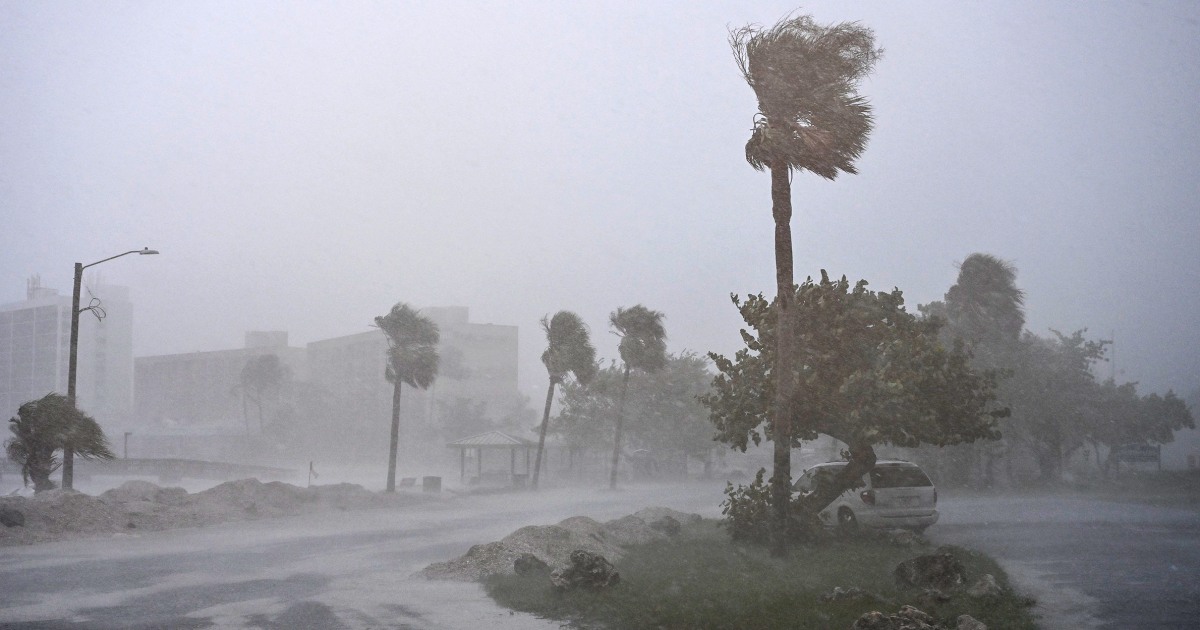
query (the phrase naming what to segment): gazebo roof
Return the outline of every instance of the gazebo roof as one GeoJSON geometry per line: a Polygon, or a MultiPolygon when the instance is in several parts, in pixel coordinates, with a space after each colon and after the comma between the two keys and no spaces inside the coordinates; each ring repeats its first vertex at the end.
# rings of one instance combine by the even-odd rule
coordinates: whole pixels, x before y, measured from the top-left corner
{"type": "Polygon", "coordinates": [[[447,444],[448,447],[469,448],[485,448],[492,447],[503,448],[526,447],[535,446],[534,442],[499,431],[491,431],[464,438],[447,444]]]}

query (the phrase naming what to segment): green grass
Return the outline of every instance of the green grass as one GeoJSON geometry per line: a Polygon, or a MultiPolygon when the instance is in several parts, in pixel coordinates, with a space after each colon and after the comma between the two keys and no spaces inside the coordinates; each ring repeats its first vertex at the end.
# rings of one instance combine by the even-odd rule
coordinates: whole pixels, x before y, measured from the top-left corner
{"type": "MultiPolygon", "coordinates": [[[[993,628],[1035,628],[1028,601],[1011,594],[991,599],[973,599],[961,594],[947,602],[931,606],[917,603],[918,592],[896,590],[891,571],[902,561],[932,550],[894,547],[878,540],[840,540],[813,547],[795,547],[788,560],[771,559],[763,548],[732,543],[713,520],[688,527],[674,541],[632,548],[616,566],[622,582],[606,592],[577,591],[559,594],[551,588],[546,577],[496,576],[484,583],[489,594],[503,606],[553,619],[568,620],[580,626],[619,629],[781,628],[794,629],[848,628],[861,614],[875,609],[893,615],[902,604],[911,604],[953,627],[958,614],[969,614],[993,628]],[[886,599],[887,603],[859,599],[825,603],[820,597],[837,586],[862,588],[886,599]]],[[[990,572],[1007,591],[1007,576],[991,558],[962,548],[953,551],[966,568],[969,580],[990,572]]]]}

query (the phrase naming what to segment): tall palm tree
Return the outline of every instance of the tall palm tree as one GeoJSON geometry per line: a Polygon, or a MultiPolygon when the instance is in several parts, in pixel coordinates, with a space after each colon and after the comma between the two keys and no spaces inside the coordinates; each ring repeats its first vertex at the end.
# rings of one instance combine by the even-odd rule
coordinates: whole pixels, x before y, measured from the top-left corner
{"type": "Polygon", "coordinates": [[[50,393],[42,398],[24,403],[19,407],[18,416],[10,420],[10,431],[14,436],[4,443],[8,458],[21,465],[25,484],[33,480],[35,492],[53,489],[55,485],[48,477],[62,464],[55,452],[70,447],[76,456],[86,459],[110,460],[116,458],[103,431],[95,420],[75,407],[68,398],[60,394],[50,393]]]}
{"type": "Polygon", "coordinates": [[[636,369],[646,372],[656,372],[666,367],[666,334],[662,321],[664,317],[663,313],[651,310],[639,304],[629,308],[619,308],[610,315],[610,325],[621,339],[618,348],[624,366],[621,391],[617,410],[613,454],[610,481],[610,489],[616,488],[621,443],[624,408],[631,370],[636,369]]]}
{"type": "Polygon", "coordinates": [[[590,342],[588,328],[577,314],[566,310],[557,312],[552,318],[542,317],[541,324],[546,334],[548,346],[541,358],[549,373],[549,384],[542,422],[539,429],[539,440],[532,481],[532,489],[537,490],[546,433],[555,387],[563,382],[569,373],[573,374],[576,381],[585,385],[594,377],[597,371],[595,349],[590,342]]]}
{"type": "Polygon", "coordinates": [[[730,31],[729,41],[740,70],[757,97],[758,107],[750,140],[746,144],[746,160],[757,170],[771,170],[772,212],[775,224],[777,340],[775,396],[770,417],[774,447],[774,473],[771,480],[774,515],[773,556],[787,555],[786,528],[790,498],[791,433],[788,406],[794,390],[792,361],[793,329],[788,311],[794,290],[793,255],[790,226],[792,211],[790,177],[793,170],[806,170],[832,181],[840,172],[857,173],[853,162],[862,154],[873,123],[870,104],[857,93],[858,82],[869,73],[883,51],[875,47],[873,31],[855,23],[819,25],[809,15],[785,19],[769,29],[753,25],[730,31]]]}
{"type": "Polygon", "coordinates": [[[961,263],[957,280],[945,295],[946,315],[952,329],[971,344],[1016,342],[1020,337],[1024,324],[1024,292],[1016,286],[1016,269],[1012,264],[988,254],[973,253],[961,263]]]}
{"type": "Polygon", "coordinates": [[[401,301],[394,305],[386,316],[375,317],[375,324],[386,334],[388,345],[385,379],[393,384],[393,392],[389,462],[386,490],[394,493],[398,445],[401,392],[402,383],[406,383],[411,387],[426,389],[435,382],[438,373],[439,357],[437,348],[440,338],[438,326],[430,319],[401,301]]]}

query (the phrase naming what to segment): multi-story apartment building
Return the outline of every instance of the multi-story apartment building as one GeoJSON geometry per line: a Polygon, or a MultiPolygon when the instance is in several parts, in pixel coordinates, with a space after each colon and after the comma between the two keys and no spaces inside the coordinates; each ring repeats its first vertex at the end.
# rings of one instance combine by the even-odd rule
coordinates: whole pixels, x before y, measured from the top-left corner
{"type": "Polygon", "coordinates": [[[226,427],[253,423],[257,431],[257,411],[241,381],[241,373],[250,360],[265,355],[275,355],[288,372],[286,380],[304,381],[307,377],[305,349],[288,346],[288,333],[280,331],[246,332],[244,348],[235,349],[139,357],[135,361],[136,416],[141,427],[172,428],[226,427]]]}
{"type": "MultiPolygon", "coordinates": [[[[0,305],[0,411],[5,419],[15,416],[20,405],[53,392],[66,395],[71,321],[71,297],[41,286],[38,277],[28,280],[26,301],[0,305]]],[[[107,431],[129,425],[132,418],[133,386],[133,364],[132,347],[133,311],[127,287],[100,284],[86,287],[81,298],[81,308],[86,309],[80,316],[76,396],[79,408],[95,418],[107,431]]]]}
{"type": "MultiPolygon", "coordinates": [[[[501,419],[520,400],[517,381],[517,358],[518,330],[516,326],[471,323],[467,307],[429,307],[420,311],[438,324],[441,340],[439,346],[440,362],[438,378],[428,390],[405,389],[401,399],[406,425],[433,428],[452,420],[444,415],[462,411],[467,408],[489,420],[501,419]]],[[[387,417],[391,409],[392,387],[384,378],[387,341],[382,331],[377,329],[308,344],[309,375],[312,382],[331,391],[348,394],[357,401],[358,413],[372,418],[387,417]]]]}
{"type": "MultiPolygon", "coordinates": [[[[136,358],[136,413],[141,425],[134,444],[149,453],[178,455],[202,450],[204,443],[247,433],[270,440],[352,459],[386,458],[393,388],[384,378],[387,341],[381,330],[372,330],[310,343],[304,348],[287,346],[287,333],[248,333],[246,348],[136,358]],[[261,432],[256,404],[248,405],[239,378],[249,360],[265,354],[275,354],[290,371],[288,383],[265,411],[261,432]],[[287,414],[278,427],[270,427],[276,413],[287,414]],[[168,450],[163,444],[169,435],[173,441],[168,450]]],[[[404,387],[402,399],[403,450],[431,459],[446,458],[445,443],[465,436],[513,412],[522,400],[517,385],[517,326],[470,323],[466,307],[423,308],[422,312],[439,324],[441,361],[438,380],[427,391],[404,387]]],[[[221,457],[243,457],[227,447],[221,457]]]]}

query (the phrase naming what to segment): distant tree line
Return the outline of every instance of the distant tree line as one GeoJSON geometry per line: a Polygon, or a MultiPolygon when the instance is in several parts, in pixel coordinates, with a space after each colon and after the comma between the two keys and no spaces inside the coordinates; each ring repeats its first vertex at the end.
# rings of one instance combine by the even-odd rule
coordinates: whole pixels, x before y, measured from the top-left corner
{"type": "Polygon", "coordinates": [[[927,318],[944,320],[941,336],[945,343],[962,342],[972,354],[972,366],[1001,374],[996,399],[1011,409],[1011,415],[999,423],[999,440],[943,450],[922,449],[916,456],[932,464],[942,484],[990,487],[1062,481],[1068,462],[1078,461],[1077,472],[1105,477],[1114,470],[1113,452],[1120,446],[1162,444],[1173,440],[1174,431],[1195,426],[1187,404],[1174,393],[1139,395],[1136,383],[1123,383],[1097,378],[1096,369],[1105,359],[1111,340],[1088,339],[1085,329],[1066,334],[1053,329],[1047,337],[1025,330],[1024,295],[1017,285],[1015,267],[993,256],[976,252],[962,262],[957,280],[942,300],[918,307],[927,318]]]}

